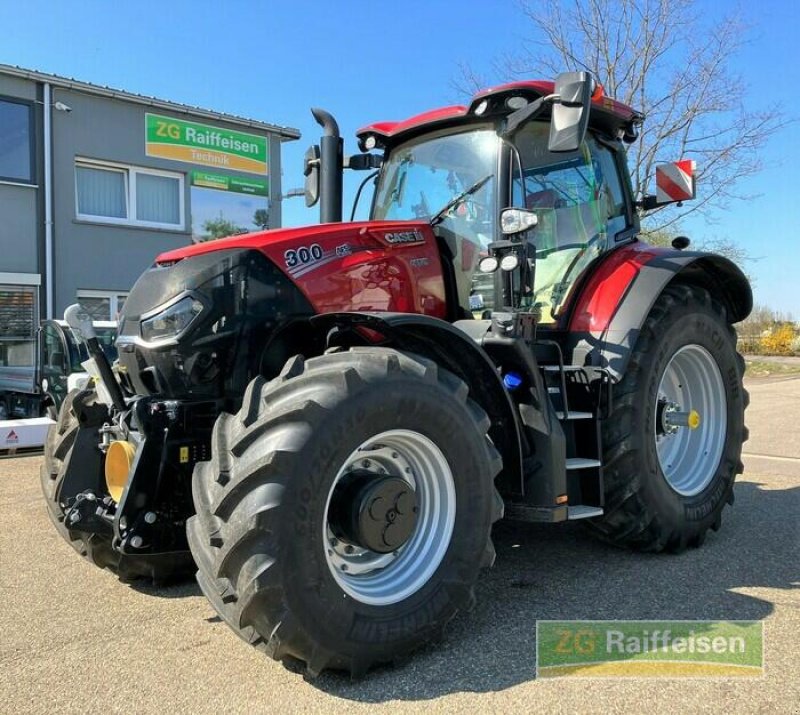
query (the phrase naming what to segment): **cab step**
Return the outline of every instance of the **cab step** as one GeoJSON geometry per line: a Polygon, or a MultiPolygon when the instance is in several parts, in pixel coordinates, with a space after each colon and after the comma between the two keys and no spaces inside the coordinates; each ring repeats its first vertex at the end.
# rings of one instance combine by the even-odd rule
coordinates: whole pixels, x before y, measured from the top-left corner
{"type": "Polygon", "coordinates": [[[561,411],[556,411],[556,415],[559,420],[572,420],[589,419],[593,419],[594,415],[590,412],[570,410],[566,415],[561,411]]]}
{"type": "Polygon", "coordinates": [[[566,470],[574,470],[594,468],[601,467],[603,463],[599,460],[573,457],[573,458],[566,458],[566,470]]]}
{"type": "Polygon", "coordinates": [[[575,505],[573,506],[568,506],[568,520],[575,520],[600,516],[602,516],[604,512],[603,508],[589,505],[575,505]]]}

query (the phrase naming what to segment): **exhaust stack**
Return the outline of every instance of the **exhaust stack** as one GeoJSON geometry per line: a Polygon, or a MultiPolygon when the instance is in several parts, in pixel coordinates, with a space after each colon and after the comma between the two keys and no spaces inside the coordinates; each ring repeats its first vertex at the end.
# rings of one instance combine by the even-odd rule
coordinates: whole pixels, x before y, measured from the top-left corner
{"type": "Polygon", "coordinates": [[[343,141],[340,136],[338,124],[332,115],[326,111],[314,107],[311,111],[314,118],[323,129],[324,133],[321,139],[320,152],[320,223],[342,222],[343,186],[343,141]]]}

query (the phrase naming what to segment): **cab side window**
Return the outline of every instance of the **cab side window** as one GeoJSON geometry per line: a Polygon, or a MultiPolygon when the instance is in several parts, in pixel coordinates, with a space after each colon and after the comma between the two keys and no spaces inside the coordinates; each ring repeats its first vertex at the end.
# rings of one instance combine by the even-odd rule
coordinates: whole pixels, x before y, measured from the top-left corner
{"type": "Polygon", "coordinates": [[[623,186],[613,151],[588,135],[580,150],[567,154],[554,154],[547,151],[548,124],[533,122],[521,131],[516,142],[522,165],[522,174],[515,166],[512,187],[512,205],[538,211],[562,211],[552,214],[555,219],[562,218],[562,223],[569,224],[567,209],[580,209],[581,220],[579,225],[565,225],[559,232],[559,243],[581,243],[600,238],[605,242],[606,237],[612,239],[628,227],[628,221],[623,186]]]}
{"type": "Polygon", "coordinates": [[[607,233],[612,240],[620,233],[629,227],[623,186],[613,151],[607,147],[590,138],[591,149],[603,178],[603,187],[607,196],[607,218],[608,222],[607,233]]]}
{"type": "Polygon", "coordinates": [[[521,166],[514,167],[512,179],[512,205],[535,211],[538,222],[529,239],[534,243],[536,251],[536,271],[533,292],[523,300],[525,304],[542,308],[542,322],[553,322],[584,269],[596,258],[613,245],[617,234],[626,229],[628,224],[625,195],[613,151],[589,135],[577,151],[570,153],[552,153],[547,149],[549,125],[541,122],[532,122],[520,131],[516,140],[521,166]]]}

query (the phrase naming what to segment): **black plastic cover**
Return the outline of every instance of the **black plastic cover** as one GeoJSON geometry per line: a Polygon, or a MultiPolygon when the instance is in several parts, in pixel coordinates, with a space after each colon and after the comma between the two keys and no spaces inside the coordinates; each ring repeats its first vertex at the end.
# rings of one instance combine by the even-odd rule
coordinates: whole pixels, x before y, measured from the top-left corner
{"type": "Polygon", "coordinates": [[[121,327],[117,345],[125,382],[131,392],[140,395],[157,395],[172,399],[211,399],[230,398],[234,403],[240,399],[248,382],[257,374],[262,374],[262,367],[273,336],[299,320],[305,320],[314,312],[309,302],[287,276],[257,250],[229,249],[190,257],[168,266],[155,266],[144,273],[136,283],[126,301],[120,320],[121,327]],[[202,311],[176,339],[147,343],[141,337],[140,326],[142,319],[151,318],[159,309],[186,294],[204,305],[202,311]]]}

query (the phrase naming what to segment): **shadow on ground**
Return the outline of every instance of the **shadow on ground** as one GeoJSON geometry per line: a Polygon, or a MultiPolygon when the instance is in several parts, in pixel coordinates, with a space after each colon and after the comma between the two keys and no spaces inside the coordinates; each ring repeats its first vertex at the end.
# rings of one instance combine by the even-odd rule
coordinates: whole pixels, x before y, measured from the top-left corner
{"type": "Polygon", "coordinates": [[[537,619],[683,619],[756,620],[765,618],[774,610],[771,602],[736,592],[745,588],[791,589],[800,586],[796,555],[790,557],[800,540],[800,526],[795,518],[800,511],[800,488],[769,491],[750,481],[737,484],[735,509],[726,509],[722,531],[710,534],[703,547],[677,555],[634,554],[599,543],[575,523],[558,526],[499,524],[495,531],[497,564],[479,581],[477,609],[454,620],[442,642],[417,653],[404,666],[374,670],[364,679],[353,682],[341,675],[329,672],[310,682],[313,686],[338,697],[366,702],[431,699],[454,692],[486,692],[503,690],[535,678],[535,627],[537,619]]]}
{"type": "MultiPolygon", "coordinates": [[[[722,531],[710,533],[703,547],[678,555],[633,553],[600,543],[575,523],[554,526],[500,523],[493,534],[498,557],[494,568],[485,572],[477,587],[478,605],[472,613],[459,616],[449,627],[443,641],[417,652],[402,666],[378,668],[356,682],[341,674],[326,672],[309,685],[341,698],[374,703],[395,700],[426,700],[457,692],[498,692],[535,678],[535,629],[537,619],[761,620],[773,612],[773,603],[735,591],[750,588],[791,589],[800,586],[796,552],[800,537],[800,487],[784,490],[765,489],[753,481],[736,484],[736,507],[724,510],[722,531]]],[[[161,587],[139,581],[130,585],[143,593],[164,599],[202,595],[194,580],[161,587]]]]}

